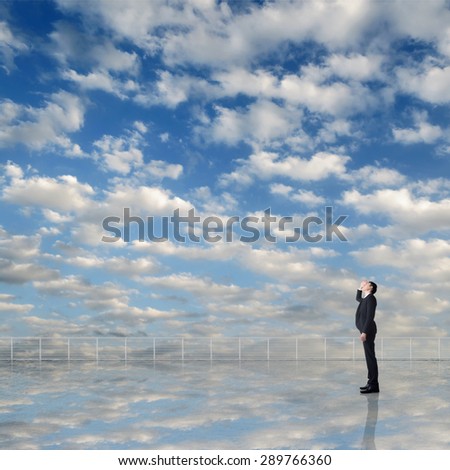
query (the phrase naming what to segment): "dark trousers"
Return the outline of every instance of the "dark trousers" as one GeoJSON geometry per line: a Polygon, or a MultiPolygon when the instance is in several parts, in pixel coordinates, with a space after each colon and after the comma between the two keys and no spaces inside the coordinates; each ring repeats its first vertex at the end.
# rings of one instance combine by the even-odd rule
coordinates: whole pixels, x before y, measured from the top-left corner
{"type": "Polygon", "coordinates": [[[368,372],[368,385],[378,386],[378,368],[377,361],[375,353],[375,335],[367,335],[366,341],[363,343],[365,356],[368,372]]]}

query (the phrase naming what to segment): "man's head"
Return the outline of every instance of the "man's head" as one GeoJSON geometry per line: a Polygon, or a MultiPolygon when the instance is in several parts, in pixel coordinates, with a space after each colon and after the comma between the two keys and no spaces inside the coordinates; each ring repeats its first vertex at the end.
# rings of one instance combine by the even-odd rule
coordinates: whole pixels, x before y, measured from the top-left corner
{"type": "Polygon", "coordinates": [[[365,280],[361,282],[361,290],[368,294],[370,293],[375,294],[377,290],[377,284],[374,282],[365,280]]]}

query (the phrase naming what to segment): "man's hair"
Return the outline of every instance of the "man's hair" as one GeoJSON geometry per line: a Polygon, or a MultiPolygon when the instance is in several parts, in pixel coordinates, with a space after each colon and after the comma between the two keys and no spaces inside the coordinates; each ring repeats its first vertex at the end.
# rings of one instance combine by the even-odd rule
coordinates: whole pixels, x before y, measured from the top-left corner
{"type": "Polygon", "coordinates": [[[371,281],[369,281],[369,283],[372,287],[372,289],[371,293],[374,294],[377,292],[377,284],[375,282],[371,281]]]}

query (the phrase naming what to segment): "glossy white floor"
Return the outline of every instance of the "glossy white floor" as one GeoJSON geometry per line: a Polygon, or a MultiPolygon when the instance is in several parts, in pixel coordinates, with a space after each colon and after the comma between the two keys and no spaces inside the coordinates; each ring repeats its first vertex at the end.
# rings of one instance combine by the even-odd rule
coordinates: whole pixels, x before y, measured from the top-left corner
{"type": "Polygon", "coordinates": [[[0,449],[374,449],[450,449],[450,361],[380,361],[380,394],[360,395],[358,387],[366,382],[365,362],[361,361],[259,362],[182,362],[147,364],[51,362],[0,364],[0,449]]]}

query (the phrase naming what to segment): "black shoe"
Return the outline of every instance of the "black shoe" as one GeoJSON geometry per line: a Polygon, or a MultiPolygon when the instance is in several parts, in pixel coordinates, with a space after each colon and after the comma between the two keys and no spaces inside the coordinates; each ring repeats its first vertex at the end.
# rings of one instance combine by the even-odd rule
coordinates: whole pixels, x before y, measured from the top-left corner
{"type": "Polygon", "coordinates": [[[361,394],[378,393],[380,391],[378,386],[367,386],[367,388],[361,389],[360,392],[361,394]]]}
{"type": "Polygon", "coordinates": [[[362,386],[361,385],[360,390],[365,390],[370,387],[369,386],[368,384],[364,386],[362,386]]]}

